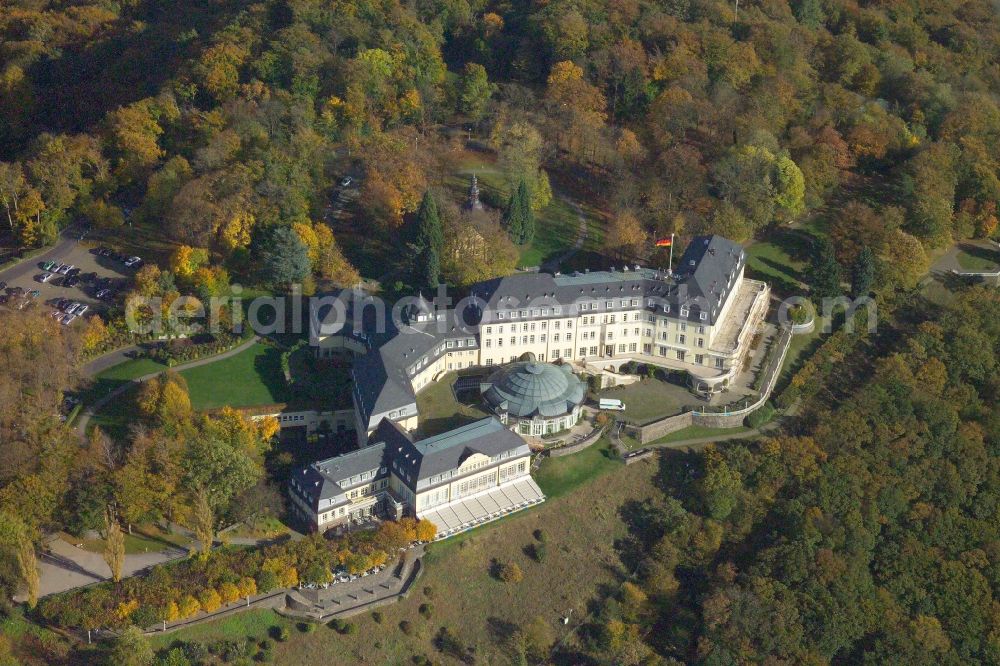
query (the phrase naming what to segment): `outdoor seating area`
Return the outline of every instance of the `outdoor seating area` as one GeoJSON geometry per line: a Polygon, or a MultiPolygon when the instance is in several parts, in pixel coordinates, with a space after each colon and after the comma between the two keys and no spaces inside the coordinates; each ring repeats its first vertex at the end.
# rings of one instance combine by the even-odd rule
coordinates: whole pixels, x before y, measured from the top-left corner
{"type": "Polygon", "coordinates": [[[458,502],[424,513],[422,517],[428,519],[438,527],[437,539],[446,538],[540,503],[545,499],[541,490],[533,479],[529,476],[509,484],[493,488],[487,492],[466,498],[458,502]]]}

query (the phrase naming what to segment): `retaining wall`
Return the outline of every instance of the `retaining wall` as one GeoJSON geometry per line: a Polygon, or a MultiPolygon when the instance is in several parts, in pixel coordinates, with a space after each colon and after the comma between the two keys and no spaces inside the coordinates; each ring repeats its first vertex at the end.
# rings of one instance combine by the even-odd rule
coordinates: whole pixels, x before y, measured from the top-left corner
{"type": "Polygon", "coordinates": [[[724,413],[716,413],[697,411],[691,411],[642,425],[626,425],[626,433],[643,444],[651,442],[677,431],[693,425],[722,429],[739,427],[743,424],[745,417],[760,408],[769,398],[779,375],[788,351],[793,333],[792,327],[785,327],[781,331],[775,344],[779,345],[780,353],[771,356],[768,365],[764,370],[764,379],[759,397],[754,403],[743,409],[724,413]]]}
{"type": "Polygon", "coordinates": [[[559,457],[576,453],[590,446],[598,440],[603,432],[603,428],[598,428],[593,431],[584,439],[573,444],[547,450],[550,457],[559,457]]]}

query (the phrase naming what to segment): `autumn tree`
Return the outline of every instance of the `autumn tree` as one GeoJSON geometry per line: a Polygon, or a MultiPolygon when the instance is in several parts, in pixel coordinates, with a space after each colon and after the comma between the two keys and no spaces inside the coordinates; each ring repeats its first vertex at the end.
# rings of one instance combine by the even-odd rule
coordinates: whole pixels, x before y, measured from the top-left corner
{"type": "Polygon", "coordinates": [[[643,256],[647,240],[647,235],[637,215],[632,210],[622,210],[617,213],[612,220],[611,225],[605,237],[605,248],[614,257],[625,260],[634,260],[643,256]]]}
{"type": "Polygon", "coordinates": [[[113,510],[110,506],[106,508],[104,521],[105,547],[103,553],[103,557],[111,572],[112,580],[117,583],[121,580],[125,554],[124,535],[113,510]]]}
{"type": "Polygon", "coordinates": [[[481,64],[469,62],[465,65],[458,84],[458,111],[475,123],[482,119],[493,91],[493,85],[489,82],[486,70],[481,64]]]}

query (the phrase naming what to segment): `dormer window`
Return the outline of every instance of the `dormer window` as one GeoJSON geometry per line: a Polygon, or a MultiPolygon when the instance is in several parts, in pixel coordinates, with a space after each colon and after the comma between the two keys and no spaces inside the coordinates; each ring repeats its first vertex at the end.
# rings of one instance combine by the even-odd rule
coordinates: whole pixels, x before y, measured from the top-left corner
{"type": "Polygon", "coordinates": [[[689,310],[686,308],[682,307],[680,311],[680,315],[681,317],[685,317],[689,316],[689,310]]]}
{"type": "Polygon", "coordinates": [[[703,312],[702,311],[699,315],[700,320],[704,321],[707,320],[707,313],[703,312]]]}

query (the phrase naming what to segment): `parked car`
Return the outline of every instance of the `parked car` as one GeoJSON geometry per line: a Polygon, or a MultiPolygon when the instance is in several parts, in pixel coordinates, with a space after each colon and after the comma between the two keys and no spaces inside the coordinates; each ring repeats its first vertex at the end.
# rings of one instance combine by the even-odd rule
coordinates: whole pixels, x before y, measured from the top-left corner
{"type": "Polygon", "coordinates": [[[51,271],[54,266],[55,268],[55,262],[51,261],[47,261],[40,264],[40,268],[45,271],[51,271]]]}
{"type": "Polygon", "coordinates": [[[137,268],[142,264],[142,260],[139,256],[133,256],[128,258],[124,262],[125,267],[133,268],[133,267],[137,268]]]}
{"type": "Polygon", "coordinates": [[[41,283],[46,283],[55,275],[52,273],[43,273],[36,276],[36,280],[41,283]]]}
{"type": "Polygon", "coordinates": [[[81,272],[82,272],[80,268],[74,267],[67,272],[67,276],[74,277],[79,276],[81,272]]]}
{"type": "Polygon", "coordinates": [[[68,314],[63,316],[60,320],[62,324],[67,326],[73,322],[77,318],[76,315],[68,314]]]}
{"type": "Polygon", "coordinates": [[[75,286],[80,283],[80,278],[75,276],[67,276],[63,281],[63,287],[71,287],[75,286]]]}
{"type": "Polygon", "coordinates": [[[96,293],[96,298],[103,300],[110,300],[113,296],[113,292],[109,289],[102,289],[96,293]]]}
{"type": "Polygon", "coordinates": [[[60,274],[67,275],[75,266],[68,264],[64,264],[59,267],[58,271],[60,274]]]}
{"type": "Polygon", "coordinates": [[[28,292],[27,291],[28,298],[29,297],[33,299],[38,298],[40,295],[40,291],[36,289],[33,289],[28,292]]]}
{"type": "Polygon", "coordinates": [[[340,186],[343,187],[347,187],[351,185],[353,181],[352,177],[350,176],[345,176],[340,182],[340,186]]]}
{"type": "Polygon", "coordinates": [[[89,305],[85,304],[81,304],[76,310],[74,314],[78,316],[82,316],[89,309],[89,305]]]}
{"type": "Polygon", "coordinates": [[[7,287],[8,286],[6,282],[4,281],[0,281],[0,291],[5,290],[7,287]]]}

